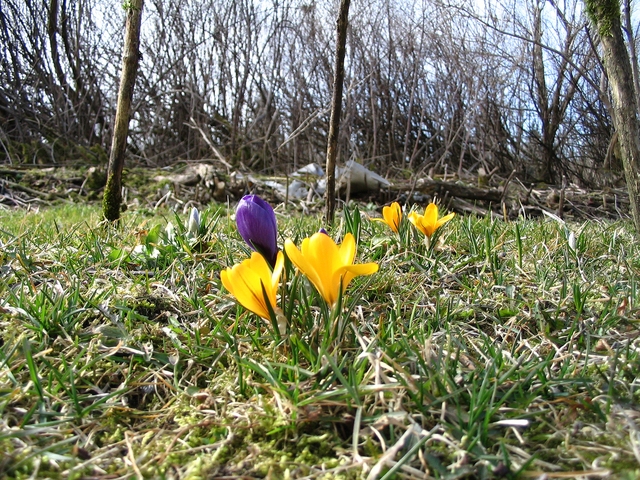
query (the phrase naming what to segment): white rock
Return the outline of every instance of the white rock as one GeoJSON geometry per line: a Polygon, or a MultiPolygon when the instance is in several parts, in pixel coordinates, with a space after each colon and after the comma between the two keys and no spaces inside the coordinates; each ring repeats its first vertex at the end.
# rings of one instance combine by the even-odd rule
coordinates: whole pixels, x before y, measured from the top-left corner
{"type": "Polygon", "coordinates": [[[308,193],[308,189],[305,183],[301,181],[297,180],[293,180],[289,185],[288,190],[288,194],[290,198],[303,199],[307,197],[308,193]]]}
{"type": "Polygon", "coordinates": [[[387,188],[392,185],[388,180],[353,160],[346,161],[345,168],[338,169],[337,178],[338,176],[337,184],[338,188],[346,188],[349,183],[351,192],[355,192],[377,190],[383,187],[387,188]]]}
{"type": "Polygon", "coordinates": [[[321,166],[316,163],[311,163],[295,171],[291,176],[307,176],[312,175],[320,177],[324,177],[325,173],[321,166]]]}

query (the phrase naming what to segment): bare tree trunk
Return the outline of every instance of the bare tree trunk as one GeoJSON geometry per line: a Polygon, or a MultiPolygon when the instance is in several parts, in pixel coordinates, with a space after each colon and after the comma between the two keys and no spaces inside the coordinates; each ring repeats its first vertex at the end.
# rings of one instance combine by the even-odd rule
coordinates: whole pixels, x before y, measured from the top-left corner
{"type": "Polygon", "coordinates": [[[637,234],[640,235],[640,123],[638,117],[638,104],[634,88],[632,69],[630,59],[622,34],[620,5],[618,0],[585,0],[588,15],[597,28],[602,43],[604,54],[604,64],[608,76],[613,98],[613,114],[620,147],[633,218],[637,234]]]}
{"type": "Polygon", "coordinates": [[[627,38],[627,43],[628,45],[635,90],[639,103],[640,101],[640,72],[638,72],[638,62],[635,37],[632,24],[631,13],[631,0],[624,0],[622,6],[623,10],[624,32],[627,38]]]}
{"type": "Polygon", "coordinates": [[[127,4],[127,15],[121,79],[119,88],[113,138],[109,161],[106,184],[103,199],[103,213],[105,218],[110,221],[119,220],[122,200],[122,174],[126,149],[130,115],[130,110],[140,55],[139,51],[141,18],[143,4],[143,0],[130,0],[127,4]]]}
{"type": "Polygon", "coordinates": [[[338,142],[339,127],[341,112],[344,75],[344,60],[346,52],[346,39],[348,23],[348,16],[350,0],[341,0],[340,8],[337,23],[337,36],[334,75],[333,91],[329,131],[326,164],[327,180],[326,193],[326,220],[329,224],[333,224],[335,208],[335,172],[338,142]]]}

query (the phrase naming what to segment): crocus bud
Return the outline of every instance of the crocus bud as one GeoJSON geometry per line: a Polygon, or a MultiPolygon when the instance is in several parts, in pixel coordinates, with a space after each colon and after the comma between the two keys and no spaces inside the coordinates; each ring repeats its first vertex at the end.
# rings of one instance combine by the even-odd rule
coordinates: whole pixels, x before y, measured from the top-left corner
{"type": "Polygon", "coordinates": [[[277,243],[277,224],[275,214],[271,205],[256,195],[246,195],[240,201],[236,209],[236,222],[238,231],[247,244],[254,250],[262,254],[272,267],[275,265],[278,250],[277,243]]]}
{"type": "Polygon", "coordinates": [[[198,209],[195,207],[193,207],[189,218],[187,230],[189,234],[196,237],[199,233],[200,227],[200,217],[198,209]]]}
{"type": "Polygon", "coordinates": [[[570,231],[568,237],[568,244],[571,251],[575,252],[576,250],[576,239],[575,235],[573,231],[570,231]]]}
{"type": "Polygon", "coordinates": [[[329,236],[328,232],[323,228],[320,228],[319,231],[319,233],[322,233],[328,236],[329,236]]]}
{"type": "Polygon", "coordinates": [[[166,242],[167,244],[171,244],[175,242],[175,229],[174,225],[170,222],[168,222],[165,228],[165,236],[166,242]]]}

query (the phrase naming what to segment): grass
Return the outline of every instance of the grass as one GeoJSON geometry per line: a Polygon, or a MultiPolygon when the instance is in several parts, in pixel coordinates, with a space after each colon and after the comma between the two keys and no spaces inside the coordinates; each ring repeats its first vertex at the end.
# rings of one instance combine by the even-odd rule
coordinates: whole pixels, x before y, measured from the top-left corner
{"type": "MultiPolygon", "coordinates": [[[[338,240],[348,231],[359,239],[358,262],[378,262],[379,273],[352,281],[339,312],[329,312],[311,286],[288,265],[282,307],[289,320],[286,334],[242,308],[221,288],[219,271],[246,258],[249,253],[226,209],[208,209],[198,240],[186,237],[186,215],[145,211],[128,211],[119,230],[99,224],[99,211],[93,207],[64,206],[33,213],[0,211],[0,452],[0,473],[9,478],[448,478],[609,477],[640,477],[639,394],[640,357],[638,336],[640,251],[629,222],[588,222],[582,225],[562,224],[550,218],[505,222],[497,218],[457,217],[442,228],[437,243],[427,250],[419,234],[405,224],[397,236],[384,225],[367,220],[374,212],[350,206],[329,234],[338,240]],[[167,220],[176,225],[176,240],[171,244],[161,241],[167,220]]],[[[322,226],[317,217],[295,215],[277,208],[281,245],[286,237],[298,243],[322,226]]]]}

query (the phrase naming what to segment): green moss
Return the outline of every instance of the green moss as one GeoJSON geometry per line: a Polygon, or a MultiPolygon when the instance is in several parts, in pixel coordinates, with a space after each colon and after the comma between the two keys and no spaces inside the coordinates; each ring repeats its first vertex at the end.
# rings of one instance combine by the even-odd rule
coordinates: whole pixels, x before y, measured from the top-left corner
{"type": "Polygon", "coordinates": [[[59,164],[70,165],[76,163],[84,165],[91,164],[106,164],[107,158],[106,152],[102,146],[95,144],[89,147],[59,137],[43,139],[39,138],[23,142],[8,140],[5,144],[5,148],[0,149],[0,160],[4,163],[35,165],[59,164]]]}
{"type": "Polygon", "coordinates": [[[585,0],[587,14],[590,19],[597,27],[600,36],[611,36],[611,31],[614,24],[619,21],[621,13],[619,0],[585,0]]]}
{"type": "Polygon", "coordinates": [[[105,219],[114,222],[120,219],[121,201],[121,185],[117,184],[116,180],[113,174],[109,174],[107,180],[105,187],[103,199],[103,212],[105,219]]]}

